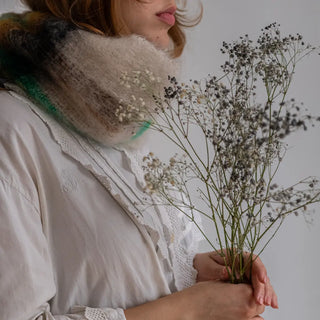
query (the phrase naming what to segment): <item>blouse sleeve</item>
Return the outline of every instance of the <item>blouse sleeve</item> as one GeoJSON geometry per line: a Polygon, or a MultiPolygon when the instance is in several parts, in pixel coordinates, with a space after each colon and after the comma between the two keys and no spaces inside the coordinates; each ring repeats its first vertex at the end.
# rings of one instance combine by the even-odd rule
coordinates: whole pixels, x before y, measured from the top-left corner
{"type": "Polygon", "coordinates": [[[36,206],[22,189],[14,185],[10,181],[0,177],[0,291],[0,318],[8,320],[103,320],[124,320],[125,317],[123,309],[100,309],[85,307],[74,307],[69,315],[54,315],[50,313],[50,309],[48,301],[55,295],[56,290],[53,271],[46,239],[42,231],[42,227],[40,215],[36,206]]]}
{"type": "Polygon", "coordinates": [[[70,310],[70,314],[62,315],[51,314],[50,301],[56,294],[55,274],[51,260],[48,242],[44,232],[37,193],[37,188],[34,183],[36,176],[34,169],[37,164],[30,159],[30,153],[33,147],[33,141],[36,134],[34,129],[38,124],[33,112],[17,99],[12,97],[6,92],[0,92],[0,99],[0,227],[0,319],[11,320],[125,320],[124,311],[120,309],[98,309],[86,307],[76,307],[70,310]]]}

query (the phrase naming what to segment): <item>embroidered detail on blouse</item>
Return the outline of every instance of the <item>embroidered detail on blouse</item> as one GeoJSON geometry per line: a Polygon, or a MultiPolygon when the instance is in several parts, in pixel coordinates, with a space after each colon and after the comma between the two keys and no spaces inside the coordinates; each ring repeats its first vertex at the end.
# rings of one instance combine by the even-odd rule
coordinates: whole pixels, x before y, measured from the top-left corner
{"type": "Polygon", "coordinates": [[[77,313],[84,314],[84,317],[88,320],[126,320],[124,312],[124,310],[119,308],[116,309],[106,308],[103,309],[86,307],[77,306],[72,308],[72,313],[77,313]]]}
{"type": "Polygon", "coordinates": [[[71,192],[77,190],[78,186],[77,180],[68,170],[64,169],[61,172],[61,177],[62,183],[61,187],[63,192],[71,192]]]}
{"type": "Polygon", "coordinates": [[[87,307],[85,311],[85,317],[89,320],[125,320],[125,316],[123,310],[118,308],[119,309],[105,309],[105,310],[90,308],[87,307]]]}
{"type": "MultiPolygon", "coordinates": [[[[196,282],[197,272],[193,267],[193,261],[194,257],[198,252],[198,245],[202,238],[200,232],[195,226],[183,213],[176,210],[171,206],[160,206],[162,205],[156,207],[164,229],[163,232],[168,248],[175,279],[175,285],[178,291],[188,287],[189,287],[196,282]]],[[[143,155],[134,148],[127,146],[121,146],[116,149],[124,152],[131,170],[135,175],[137,180],[142,188],[145,186],[144,175],[142,164],[143,155]]],[[[195,219],[200,227],[202,227],[200,215],[195,214],[195,219]]],[[[154,199],[155,203],[160,203],[160,199],[156,197],[154,199]]]]}
{"type": "MultiPolygon", "coordinates": [[[[193,258],[196,253],[200,237],[192,222],[188,220],[184,214],[171,207],[165,206],[156,206],[152,208],[148,208],[148,213],[144,212],[145,209],[144,202],[145,193],[143,192],[144,182],[144,176],[141,163],[143,156],[135,149],[130,149],[130,146],[121,146],[114,149],[109,149],[111,152],[115,150],[121,151],[125,154],[127,162],[132,172],[140,185],[141,189],[133,187],[127,180],[119,169],[119,165],[112,163],[104,149],[97,144],[72,132],[65,129],[41,110],[28,101],[16,94],[12,93],[12,95],[28,104],[35,114],[45,123],[64,153],[71,157],[92,173],[109,192],[114,199],[125,211],[131,218],[142,233],[154,248],[163,266],[167,265],[172,270],[174,277],[174,286],[170,286],[172,291],[181,290],[194,284],[196,279],[197,273],[193,266],[193,258]]],[[[155,203],[159,203],[159,199],[154,198],[155,203]]],[[[200,225],[200,219],[196,220],[200,225]]]]}

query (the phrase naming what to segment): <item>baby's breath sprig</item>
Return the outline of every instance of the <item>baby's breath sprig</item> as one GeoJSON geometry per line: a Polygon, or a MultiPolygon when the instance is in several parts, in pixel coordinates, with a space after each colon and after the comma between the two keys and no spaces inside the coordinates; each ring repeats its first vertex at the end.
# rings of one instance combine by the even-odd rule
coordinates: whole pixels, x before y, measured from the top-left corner
{"type": "MultiPolygon", "coordinates": [[[[179,152],[166,163],[161,161],[151,152],[144,159],[146,190],[161,197],[164,204],[173,206],[184,213],[195,223],[214,250],[220,253],[231,266],[230,276],[231,282],[242,282],[247,281],[245,274],[252,261],[244,265],[243,252],[248,251],[253,259],[253,253],[261,253],[289,214],[304,214],[309,206],[320,201],[320,184],[317,178],[311,177],[303,180],[292,186],[285,188],[280,187],[274,181],[286,151],[284,139],[294,132],[300,130],[306,130],[320,121],[320,117],[315,117],[307,113],[303,105],[287,97],[297,63],[307,55],[313,52],[317,49],[304,42],[303,37],[299,34],[282,37],[278,24],[274,23],[264,28],[257,41],[253,42],[247,35],[232,43],[223,42],[221,53],[227,56],[226,62],[221,66],[222,73],[220,77],[210,75],[205,79],[188,83],[179,83],[175,77],[169,77],[169,84],[162,95],[149,91],[153,96],[155,106],[150,113],[140,99],[133,96],[129,104],[119,106],[117,112],[120,122],[141,121],[148,119],[151,123],[151,128],[162,133],[177,146],[179,152]],[[218,239],[212,243],[195,219],[195,213],[200,213],[212,222],[218,239]],[[195,133],[201,137],[202,147],[194,138],[195,133]]],[[[145,91],[150,89],[143,79],[148,79],[148,83],[158,80],[146,70],[132,75],[124,74],[122,80],[125,87],[129,89],[133,86],[138,87],[145,91]]]]}

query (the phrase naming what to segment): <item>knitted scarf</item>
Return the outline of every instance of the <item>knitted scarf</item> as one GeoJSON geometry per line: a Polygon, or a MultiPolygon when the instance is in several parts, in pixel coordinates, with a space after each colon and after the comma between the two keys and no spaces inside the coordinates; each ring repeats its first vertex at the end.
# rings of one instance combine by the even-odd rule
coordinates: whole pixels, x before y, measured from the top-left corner
{"type": "MultiPolygon", "coordinates": [[[[161,91],[165,85],[169,74],[174,66],[167,53],[158,49],[152,44],[141,37],[136,36],[120,37],[108,37],[85,31],[66,21],[37,12],[29,12],[22,14],[5,14],[0,19],[0,78],[3,86],[26,96],[36,105],[44,109],[59,121],[80,133],[108,146],[126,142],[140,135],[148,126],[148,121],[142,125],[135,123],[127,124],[121,123],[116,115],[116,110],[119,104],[129,103],[131,96],[136,93],[141,98],[142,91],[134,93],[135,88],[127,89],[121,83],[121,75],[125,72],[148,70],[161,79],[160,83],[150,83],[146,85],[158,86],[155,90],[161,91]]],[[[153,99],[144,92],[146,96],[142,97],[150,108],[154,107],[153,99]]]]}

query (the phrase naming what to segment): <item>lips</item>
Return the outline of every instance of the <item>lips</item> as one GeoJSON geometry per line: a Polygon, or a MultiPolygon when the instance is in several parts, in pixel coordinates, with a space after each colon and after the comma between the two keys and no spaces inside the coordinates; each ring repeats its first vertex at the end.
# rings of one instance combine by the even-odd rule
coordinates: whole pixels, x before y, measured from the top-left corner
{"type": "Polygon", "coordinates": [[[171,26],[173,26],[175,23],[175,17],[174,15],[176,11],[176,7],[171,7],[167,9],[156,14],[159,19],[163,22],[171,26]]]}

